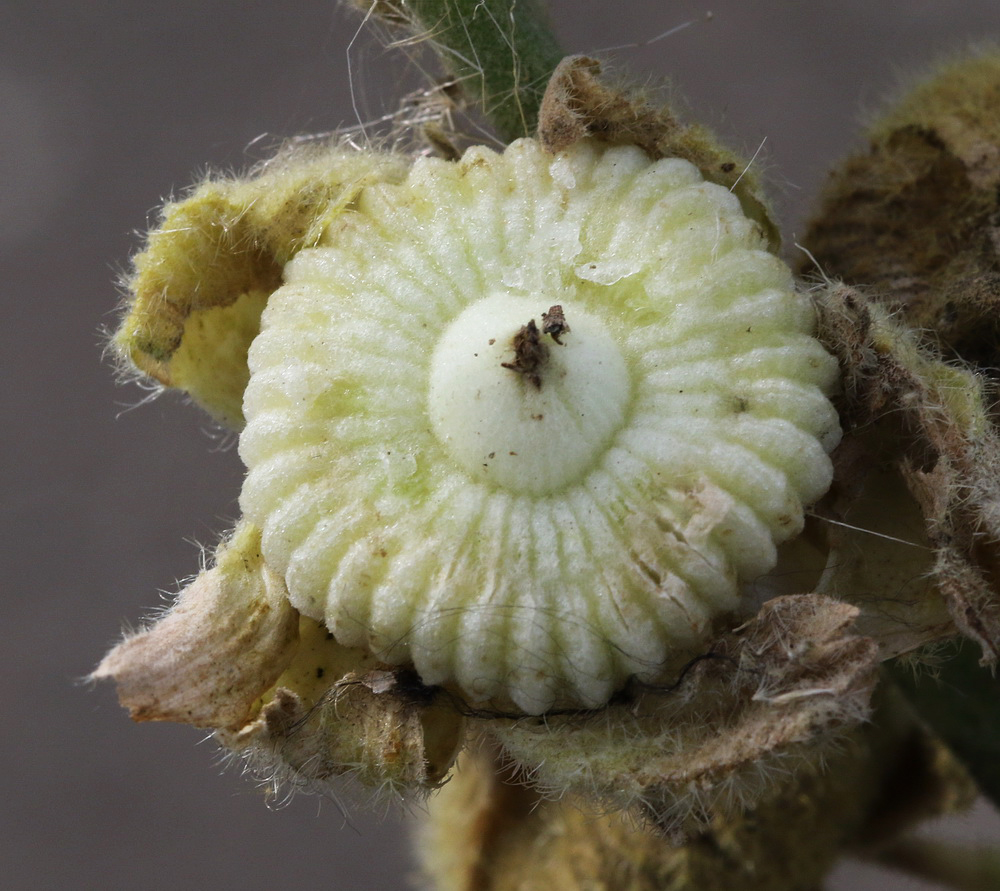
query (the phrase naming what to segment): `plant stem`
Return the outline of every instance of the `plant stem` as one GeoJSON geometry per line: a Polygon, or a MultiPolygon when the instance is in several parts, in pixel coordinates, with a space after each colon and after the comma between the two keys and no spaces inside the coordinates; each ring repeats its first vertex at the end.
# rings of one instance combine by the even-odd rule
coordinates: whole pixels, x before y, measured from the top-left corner
{"type": "Polygon", "coordinates": [[[1000,851],[992,847],[982,846],[970,846],[933,840],[923,837],[909,836],[897,840],[878,852],[875,861],[924,880],[938,882],[957,891],[979,891],[990,888],[1000,888],[1000,851]]]}
{"type": "Polygon", "coordinates": [[[393,25],[401,25],[428,41],[439,56],[445,68],[471,100],[479,104],[501,138],[508,141],[533,133],[537,125],[538,111],[547,82],[563,55],[549,24],[542,0],[375,0],[374,5],[366,0],[350,0],[353,4],[393,25]]]}
{"type": "Polygon", "coordinates": [[[1000,712],[996,709],[1000,697],[1000,679],[988,668],[981,667],[979,649],[969,641],[960,641],[956,655],[936,667],[934,672],[915,673],[904,665],[890,664],[890,672],[921,717],[951,748],[970,771],[983,792],[996,804],[1000,804],[1000,712]]]}

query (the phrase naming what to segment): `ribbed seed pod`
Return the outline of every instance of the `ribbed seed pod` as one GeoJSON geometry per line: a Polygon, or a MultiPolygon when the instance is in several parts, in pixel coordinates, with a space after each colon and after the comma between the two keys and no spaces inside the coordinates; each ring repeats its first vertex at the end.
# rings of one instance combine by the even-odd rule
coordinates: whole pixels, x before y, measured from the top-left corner
{"type": "Polygon", "coordinates": [[[775,562],[775,545],[800,531],[804,506],[824,493],[832,474],[827,454],[840,436],[837,416],[827,399],[837,365],[812,336],[813,310],[728,189],[705,182],[693,164],[675,158],[652,162],[635,147],[602,148],[586,141],[552,157],[531,140],[520,140],[501,154],[476,147],[458,162],[418,159],[404,183],[369,185],[328,230],[320,247],[301,251],[286,268],[285,285],[272,294],[250,353],[240,452],[249,469],[240,506],[263,531],[262,549],[269,566],[284,576],[294,607],[325,624],[343,645],[367,648],[387,663],[412,663],[426,685],[448,684],[472,701],[512,702],[528,714],[558,705],[600,706],[631,676],[655,682],[672,650],[698,646],[716,615],[735,608],[740,579],[767,572],[775,562]]]}

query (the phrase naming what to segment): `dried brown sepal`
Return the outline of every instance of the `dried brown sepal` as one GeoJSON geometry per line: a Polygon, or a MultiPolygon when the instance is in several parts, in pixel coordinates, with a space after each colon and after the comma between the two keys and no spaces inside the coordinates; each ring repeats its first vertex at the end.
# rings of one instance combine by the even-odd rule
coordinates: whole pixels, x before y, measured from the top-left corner
{"type": "Polygon", "coordinates": [[[337,680],[315,703],[286,687],[278,686],[255,720],[237,731],[216,734],[222,744],[245,757],[254,769],[280,781],[320,788],[336,777],[348,775],[367,787],[400,794],[433,790],[447,774],[464,739],[462,718],[446,706],[439,705],[408,680],[409,671],[384,666],[350,673],[337,680]]]}
{"type": "Polygon", "coordinates": [[[598,713],[495,723],[489,730],[516,764],[541,787],[569,791],[616,808],[639,807],[666,834],[679,839],[773,792],[775,773],[794,764],[806,766],[821,758],[824,746],[867,717],[878,664],[878,644],[852,632],[858,608],[814,594],[773,598],[748,624],[719,638],[706,656],[690,666],[674,689],[638,691],[632,702],[612,705],[598,713]]]}
{"type": "Polygon", "coordinates": [[[383,789],[399,795],[430,790],[445,777],[464,739],[464,720],[435,690],[422,685],[410,669],[385,665],[367,651],[340,645],[321,623],[304,616],[300,618],[299,645],[293,659],[263,698],[258,716],[243,727],[217,732],[218,742],[241,756],[255,773],[277,790],[284,785],[337,792],[331,782],[346,774],[373,790],[383,789]]]}
{"type": "Polygon", "coordinates": [[[615,145],[637,145],[653,158],[680,157],[696,165],[707,180],[729,188],[739,199],[747,216],[759,224],[774,251],[780,246],[780,235],[772,220],[756,173],[747,161],[719,144],[707,128],[693,124],[682,124],[668,107],[651,104],[633,88],[616,88],[600,80],[601,62],[587,56],[570,56],[563,59],[551,77],[542,100],[539,117],[538,137],[545,149],[552,153],[565,149],[581,139],[591,137],[615,145]]]}
{"type": "Polygon", "coordinates": [[[126,283],[129,295],[125,316],[111,343],[122,362],[165,386],[183,389],[222,424],[237,429],[242,426],[242,396],[249,374],[246,364],[247,347],[258,331],[260,316],[271,292],[280,285],[283,266],[300,249],[314,245],[337,215],[349,206],[363,186],[372,182],[401,180],[409,160],[389,153],[359,152],[340,146],[311,146],[286,150],[244,178],[210,178],[181,200],[166,204],[142,251],[133,258],[133,270],[126,283]]]}
{"type": "Polygon", "coordinates": [[[934,578],[946,599],[958,629],[982,648],[982,664],[996,665],[1000,651],[1000,541],[997,537],[997,524],[986,521],[983,515],[997,510],[999,493],[995,493],[985,504],[976,502],[983,494],[967,491],[963,484],[970,478],[975,485],[975,476],[989,473],[991,486],[998,489],[996,475],[1000,470],[1000,451],[996,451],[985,466],[967,477],[944,456],[930,471],[924,472],[911,465],[906,468],[907,479],[927,521],[929,537],[935,548],[934,578]]]}
{"type": "Polygon", "coordinates": [[[596,59],[584,56],[570,56],[562,60],[549,82],[541,104],[538,135],[543,147],[552,154],[562,151],[583,138],[594,137],[612,144],[635,144],[653,156],[663,156],[660,147],[683,127],[669,109],[653,107],[632,96],[608,86],[600,81],[601,63],[596,59]]]}
{"type": "MultiPolygon", "coordinates": [[[[1000,438],[990,416],[991,393],[982,375],[945,363],[884,307],[847,285],[832,285],[814,292],[819,315],[819,336],[841,363],[844,389],[841,418],[852,442],[863,436],[871,445],[870,464],[894,463],[921,509],[928,543],[934,553],[933,582],[944,595],[957,629],[981,644],[986,662],[995,662],[1000,646],[1000,438]]],[[[858,525],[868,525],[864,517],[858,516],[858,525]]]]}
{"type": "Polygon", "coordinates": [[[90,677],[95,680],[112,679],[117,683],[119,699],[135,721],[169,720],[204,727],[239,727],[254,715],[260,697],[275,681],[290,662],[298,642],[298,615],[288,602],[284,583],[266,567],[259,550],[259,532],[245,523],[217,550],[214,567],[203,572],[181,592],[172,608],[149,628],[127,638],[107,655],[90,677]]]}
{"type": "Polygon", "coordinates": [[[872,288],[892,309],[902,309],[910,325],[934,331],[939,340],[965,359],[993,368],[1000,363],[1000,120],[1000,53],[995,51],[943,67],[873,128],[867,150],[847,159],[832,174],[805,242],[827,273],[872,288]]]}
{"type": "Polygon", "coordinates": [[[429,813],[418,839],[418,851],[429,885],[441,891],[502,891],[509,889],[631,889],[635,891],[710,891],[735,888],[764,891],[780,888],[817,888],[845,845],[874,843],[926,816],[968,805],[971,786],[967,776],[906,712],[898,713],[893,702],[881,701],[878,721],[852,732],[821,769],[786,773],[780,786],[766,798],[712,819],[686,844],[677,847],[652,830],[621,814],[596,814],[588,803],[569,796],[549,801],[516,782],[503,758],[490,749],[463,756],[451,781],[429,803],[429,813]]]}

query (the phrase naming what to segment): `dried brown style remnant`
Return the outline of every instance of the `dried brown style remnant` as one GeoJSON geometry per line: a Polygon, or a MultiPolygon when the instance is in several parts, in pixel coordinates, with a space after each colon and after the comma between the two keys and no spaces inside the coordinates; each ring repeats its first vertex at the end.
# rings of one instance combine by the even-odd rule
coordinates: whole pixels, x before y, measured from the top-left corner
{"type": "Polygon", "coordinates": [[[536,389],[540,389],[542,384],[541,371],[548,357],[548,348],[541,340],[541,334],[533,318],[528,323],[520,328],[513,338],[511,344],[514,354],[513,361],[500,363],[502,367],[524,376],[536,389]]]}

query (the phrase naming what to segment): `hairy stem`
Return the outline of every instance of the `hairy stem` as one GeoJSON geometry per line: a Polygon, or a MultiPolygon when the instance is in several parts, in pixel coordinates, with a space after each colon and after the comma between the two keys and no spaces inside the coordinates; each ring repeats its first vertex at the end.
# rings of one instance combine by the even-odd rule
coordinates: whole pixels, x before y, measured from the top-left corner
{"type": "Polygon", "coordinates": [[[440,58],[449,75],[461,86],[466,96],[479,105],[502,139],[508,141],[531,134],[536,128],[540,102],[548,80],[563,55],[549,24],[542,0],[351,0],[352,4],[393,26],[401,26],[428,41],[440,58]]]}

